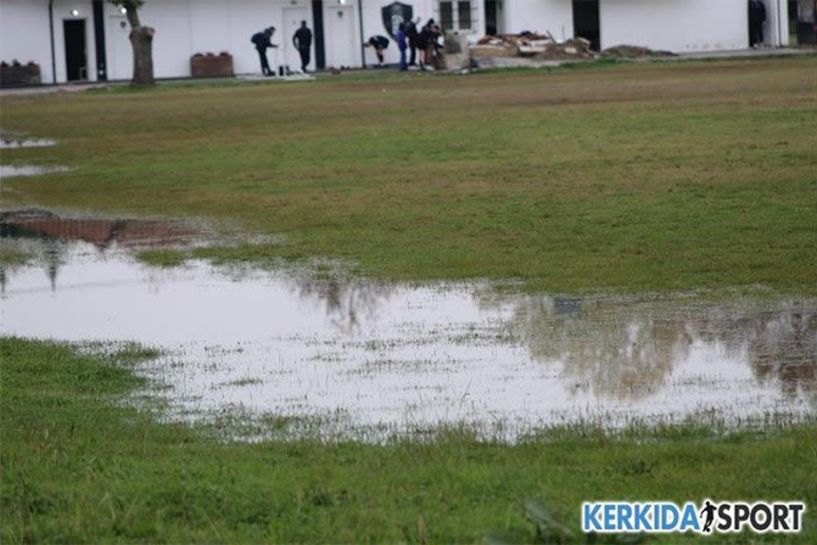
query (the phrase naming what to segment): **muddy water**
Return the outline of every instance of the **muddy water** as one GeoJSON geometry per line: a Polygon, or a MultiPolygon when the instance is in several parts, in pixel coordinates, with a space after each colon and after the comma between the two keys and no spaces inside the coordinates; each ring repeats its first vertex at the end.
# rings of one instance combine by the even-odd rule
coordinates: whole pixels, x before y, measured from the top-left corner
{"type": "Polygon", "coordinates": [[[216,268],[200,261],[171,271],[137,263],[129,250],[187,238],[183,227],[134,222],[81,222],[20,218],[4,221],[2,242],[22,248],[33,257],[30,264],[2,269],[2,334],[73,341],[134,341],[163,348],[168,355],[146,365],[141,371],[168,383],[174,417],[194,419],[233,410],[248,415],[304,416],[333,433],[370,437],[403,432],[417,433],[440,425],[463,424],[507,438],[548,425],[596,421],[615,427],[636,420],[652,423],[714,417],[733,425],[766,419],[771,415],[792,419],[810,417],[817,409],[817,299],[733,299],[714,302],[692,297],[653,298],[577,298],[500,292],[487,283],[454,283],[419,285],[387,285],[355,279],[320,280],[311,274],[216,268]]]}

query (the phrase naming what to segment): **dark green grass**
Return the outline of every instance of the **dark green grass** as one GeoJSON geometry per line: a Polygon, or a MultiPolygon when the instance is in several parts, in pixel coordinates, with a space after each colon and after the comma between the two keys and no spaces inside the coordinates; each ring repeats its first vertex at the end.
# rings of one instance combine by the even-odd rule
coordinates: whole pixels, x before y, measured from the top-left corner
{"type": "MultiPolygon", "coordinates": [[[[126,408],[117,401],[145,384],[129,370],[140,358],[156,354],[134,347],[104,360],[75,354],[69,347],[5,337],[0,340],[0,468],[1,472],[0,539],[3,543],[193,543],[394,542],[477,543],[488,533],[515,531],[531,542],[534,538],[533,526],[524,517],[522,505],[526,498],[541,498],[571,529],[576,530],[581,501],[607,499],[699,501],[703,498],[805,500],[810,506],[804,534],[783,540],[768,536],[733,536],[706,543],[814,543],[817,533],[813,512],[817,503],[817,431],[812,425],[762,433],[743,432],[717,437],[700,426],[636,432],[619,440],[590,430],[557,430],[515,446],[478,442],[465,430],[446,432],[430,442],[396,442],[379,446],[356,443],[324,444],[308,439],[284,443],[232,444],[212,440],[212,430],[157,423],[152,412],[126,408]]],[[[688,543],[695,539],[682,537],[649,539],[651,543],[688,543]]]]}
{"type": "MultiPolygon", "coordinates": [[[[254,232],[287,234],[290,254],[340,257],[360,265],[369,274],[395,279],[520,278],[532,288],[554,291],[661,291],[763,284],[784,291],[813,291],[817,285],[817,57],[803,58],[644,64],[630,63],[604,65],[604,69],[537,71],[435,77],[370,74],[283,85],[161,86],[158,90],[2,98],[3,128],[61,140],[59,147],[3,153],[3,162],[64,164],[74,169],[69,173],[5,181],[0,192],[4,206],[34,204],[118,213],[208,217],[236,222],[254,232]]],[[[245,253],[225,248],[223,259],[264,259],[265,249],[245,246],[245,253]]]]}

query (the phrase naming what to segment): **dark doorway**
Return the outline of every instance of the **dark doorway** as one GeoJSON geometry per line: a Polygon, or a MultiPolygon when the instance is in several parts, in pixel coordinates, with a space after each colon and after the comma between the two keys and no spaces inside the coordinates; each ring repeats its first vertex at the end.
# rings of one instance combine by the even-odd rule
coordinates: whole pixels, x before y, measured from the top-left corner
{"type": "Polygon", "coordinates": [[[65,48],[66,60],[66,73],[68,81],[88,80],[86,40],[86,24],[85,20],[64,20],[64,27],[65,48]]]}
{"type": "Polygon", "coordinates": [[[586,39],[590,41],[592,50],[599,51],[601,46],[600,39],[600,27],[599,0],[573,0],[574,36],[586,39]]]}
{"type": "Polygon", "coordinates": [[[485,11],[486,33],[488,35],[494,36],[498,34],[499,29],[498,20],[498,4],[497,0],[485,0],[485,11]]]}
{"type": "Polygon", "coordinates": [[[97,63],[97,79],[101,81],[107,80],[106,56],[105,41],[105,27],[104,4],[102,0],[94,0],[93,5],[94,32],[95,40],[95,48],[97,63]]]}
{"type": "Polygon", "coordinates": [[[315,61],[316,69],[321,70],[325,69],[326,65],[325,57],[326,55],[323,14],[324,12],[322,0],[313,0],[312,5],[314,33],[315,61]]]}

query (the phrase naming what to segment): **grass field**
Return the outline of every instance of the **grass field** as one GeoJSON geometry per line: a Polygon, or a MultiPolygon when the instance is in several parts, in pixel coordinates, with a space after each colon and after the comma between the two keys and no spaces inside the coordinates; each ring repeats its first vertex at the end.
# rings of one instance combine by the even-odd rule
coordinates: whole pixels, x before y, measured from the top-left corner
{"type": "MultiPolygon", "coordinates": [[[[0,129],[59,139],[57,147],[3,151],[2,163],[69,165],[70,172],[2,181],[1,207],[41,206],[100,214],[209,218],[254,234],[285,234],[286,243],[200,249],[188,255],[229,261],[330,256],[346,260],[354,270],[388,279],[521,279],[529,289],[557,292],[626,292],[769,287],[778,292],[814,294],[817,290],[817,58],[604,65],[578,69],[438,76],[384,74],[327,78],[304,84],[187,85],[0,98],[0,129]]],[[[252,444],[223,442],[212,427],[158,423],[162,407],[147,399],[138,409],[122,403],[145,385],[132,366],[150,353],[136,349],[106,358],[83,355],[63,345],[0,336],[0,543],[268,542],[477,543],[489,535],[508,536],[496,542],[537,542],[534,526],[522,509],[526,499],[539,499],[575,533],[583,500],[805,500],[809,506],[804,534],[787,538],[741,534],[700,540],[707,543],[814,543],[817,539],[817,428],[814,424],[727,432],[698,424],[612,434],[589,428],[553,429],[515,445],[476,440],[469,430],[442,431],[436,439],[383,444],[325,443],[312,439],[252,444]]],[[[153,264],[177,265],[187,254],[159,251],[144,255],[153,264]]],[[[648,538],[647,543],[695,543],[694,537],[648,538]]],[[[1,260],[20,263],[26,258],[8,249],[1,260]]]]}
{"type": "Polygon", "coordinates": [[[31,204],[143,215],[196,216],[228,220],[254,232],[287,234],[287,247],[247,247],[222,253],[233,260],[314,255],[346,258],[370,274],[397,279],[520,278],[533,288],[554,291],[659,291],[763,284],[786,291],[814,291],[817,266],[817,118],[816,57],[792,59],[612,65],[585,70],[527,71],[466,76],[343,77],[293,85],[170,86],[150,91],[121,91],[2,98],[2,128],[60,140],[58,147],[4,152],[4,163],[25,163],[29,159],[72,167],[69,173],[4,182],[1,195],[4,205],[31,204]]]}

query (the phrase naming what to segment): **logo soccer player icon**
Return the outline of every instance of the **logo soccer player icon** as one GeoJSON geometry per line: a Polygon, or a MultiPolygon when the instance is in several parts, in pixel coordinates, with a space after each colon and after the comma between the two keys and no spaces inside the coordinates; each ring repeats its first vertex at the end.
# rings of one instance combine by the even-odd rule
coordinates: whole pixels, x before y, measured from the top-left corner
{"type": "Polygon", "coordinates": [[[714,521],[714,514],[717,508],[707,499],[704,506],[701,510],[700,515],[705,518],[704,526],[702,531],[705,533],[709,533],[712,531],[711,528],[714,521]]]}

